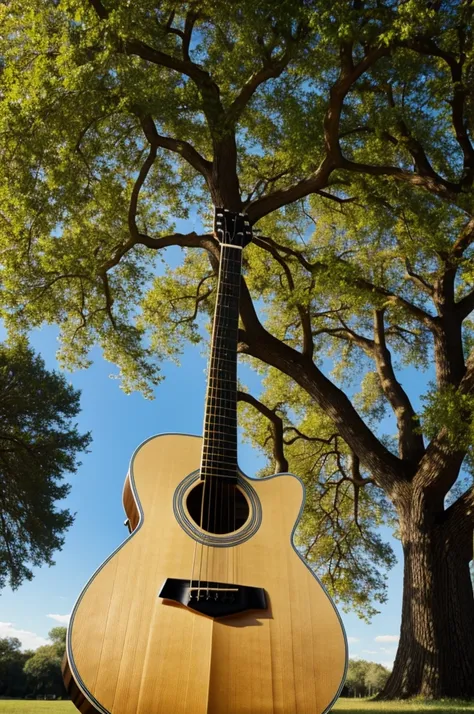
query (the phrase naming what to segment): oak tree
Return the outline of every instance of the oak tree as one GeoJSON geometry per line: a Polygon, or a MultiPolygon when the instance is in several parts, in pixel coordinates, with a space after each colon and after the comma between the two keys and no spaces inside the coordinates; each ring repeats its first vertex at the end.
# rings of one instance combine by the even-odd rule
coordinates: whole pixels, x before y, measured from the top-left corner
{"type": "Polygon", "coordinates": [[[87,364],[90,347],[97,342],[120,369],[125,389],[149,390],[160,379],[159,360],[177,354],[187,340],[200,341],[200,317],[211,313],[219,249],[210,229],[177,233],[173,221],[200,213],[206,226],[211,203],[248,214],[256,236],[246,251],[246,279],[242,282],[240,352],[265,371],[264,394],[257,400],[243,394],[250,436],[307,479],[310,506],[300,536],[315,567],[329,563],[330,583],[359,607],[370,604],[370,581],[383,598],[380,570],[364,567],[364,547],[379,560],[374,565],[390,565],[392,556],[373,526],[396,517],[405,560],[401,638],[398,654],[383,696],[474,696],[474,601],[469,571],[474,523],[474,492],[471,475],[474,356],[470,317],[474,304],[472,276],[474,148],[471,141],[473,66],[472,3],[468,0],[298,0],[227,3],[209,0],[123,3],[116,0],[32,0],[27,4],[12,0],[1,6],[0,229],[3,304],[10,329],[19,330],[48,321],[61,325],[63,360],[71,366],[87,364]],[[433,384],[406,389],[402,382],[406,367],[419,371],[433,366],[433,384]],[[159,262],[171,245],[186,249],[182,264],[163,271],[159,262]],[[389,436],[380,423],[383,413],[391,414],[389,436]]]}

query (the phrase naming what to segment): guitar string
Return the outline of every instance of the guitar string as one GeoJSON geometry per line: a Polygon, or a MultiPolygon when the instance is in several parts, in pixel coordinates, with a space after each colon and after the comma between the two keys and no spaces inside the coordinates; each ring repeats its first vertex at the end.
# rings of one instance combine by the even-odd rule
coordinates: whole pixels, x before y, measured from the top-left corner
{"type": "MultiPolygon", "coordinates": [[[[227,304],[226,296],[231,303],[233,295],[225,295],[225,286],[234,285],[222,279],[224,275],[230,275],[231,254],[221,247],[221,257],[219,275],[217,300],[218,306],[215,321],[215,332],[213,336],[212,352],[209,373],[209,392],[212,402],[209,429],[212,430],[212,425],[216,420],[216,414],[212,414],[212,407],[216,407],[215,402],[218,401],[215,396],[223,387],[223,378],[220,373],[219,356],[218,349],[226,348],[218,343],[222,340],[222,326],[224,322],[223,317],[234,306],[227,304]]],[[[207,472],[206,476],[210,481],[208,517],[208,526],[206,530],[210,531],[211,524],[210,517],[213,490],[215,490],[214,501],[214,530],[217,530],[217,504],[222,501],[223,484],[220,477],[222,464],[217,460],[217,466],[210,471],[208,462],[212,463],[212,459],[206,453],[206,458],[203,462],[207,472]],[[221,485],[221,498],[219,502],[219,485],[221,485]],[[213,474],[215,469],[217,473],[213,474]]],[[[208,546],[206,552],[206,598],[210,599],[209,590],[210,584],[209,573],[212,569],[214,564],[214,549],[208,546]]],[[[230,319],[228,314],[226,319],[230,319]]],[[[201,581],[201,571],[199,577],[201,581]]]]}
{"type": "MultiPolygon", "coordinates": [[[[238,294],[235,296],[235,290],[239,288],[241,269],[241,257],[237,266],[231,260],[232,253],[222,249],[222,270],[220,276],[218,296],[219,306],[217,324],[220,329],[216,333],[214,348],[219,349],[226,349],[225,341],[222,328],[225,324],[224,318],[230,322],[233,310],[238,309],[238,294]],[[223,275],[230,276],[231,274],[238,278],[238,283],[223,280],[223,275]],[[233,291],[225,294],[225,286],[232,287],[233,291]],[[237,267],[234,273],[229,267],[237,267]]],[[[222,477],[222,455],[219,453],[217,460],[218,467],[213,468],[209,475],[211,482],[215,481],[214,510],[214,530],[222,530],[222,512],[224,489],[232,487],[222,477]],[[217,508],[219,503],[219,513],[217,508]],[[217,473],[213,473],[215,469],[217,473]]],[[[215,392],[222,393],[223,385],[230,379],[235,382],[236,378],[236,355],[232,362],[232,375],[226,375],[219,362],[220,353],[215,350],[212,363],[216,376],[212,376],[212,367],[210,371],[212,381],[211,388],[211,393],[213,397],[213,406],[215,406],[214,401],[219,401],[215,396],[215,392]]],[[[206,562],[207,568],[207,588],[206,597],[209,597],[209,570],[213,570],[215,549],[208,549],[206,562]]],[[[236,444],[236,403],[234,397],[233,410],[233,417],[229,426],[234,429],[234,440],[236,444]]],[[[207,457],[212,464],[212,458],[207,457]]],[[[228,569],[224,562],[226,572],[228,569]]],[[[234,226],[234,238],[235,236],[235,224],[234,226]]],[[[229,339],[228,333],[225,339],[229,339]]],[[[228,397],[226,401],[231,401],[228,397]]],[[[219,414],[218,419],[222,419],[219,414]]],[[[236,335],[234,335],[234,344],[236,335]]]]}
{"type": "MultiPolygon", "coordinates": [[[[208,403],[213,393],[213,386],[211,383],[211,376],[215,351],[215,343],[217,339],[218,317],[220,306],[220,302],[219,297],[224,255],[221,248],[221,254],[220,256],[217,289],[217,294],[211,339],[211,352],[209,360],[204,421],[204,430],[209,416],[209,408],[208,403]]],[[[204,482],[202,492],[202,501],[201,510],[203,513],[206,495],[206,491],[208,488],[207,529],[209,533],[210,521],[210,514],[212,499],[212,477],[210,477],[208,470],[204,470],[204,482]]],[[[201,592],[201,584],[202,562],[204,552],[204,547],[200,544],[200,554],[197,597],[199,602],[201,592]]],[[[201,460],[201,477],[205,462],[204,455],[204,450],[206,439],[203,437],[203,442],[201,460]]],[[[206,552],[206,572],[209,573],[209,549],[206,552]]],[[[200,527],[203,528],[203,518],[201,517],[200,527]]],[[[210,596],[208,587],[206,597],[210,596]]],[[[196,541],[195,549],[197,545],[196,541]]]]}
{"type": "MultiPolygon", "coordinates": [[[[216,397],[215,392],[218,386],[213,383],[219,380],[212,375],[212,367],[219,369],[219,362],[224,361],[236,367],[236,359],[230,360],[223,358],[214,350],[217,340],[217,327],[222,307],[229,308],[219,297],[222,293],[221,288],[232,285],[235,289],[235,283],[222,282],[222,269],[227,268],[227,274],[231,273],[228,269],[231,263],[230,252],[221,249],[221,258],[219,267],[218,292],[214,318],[213,331],[211,340],[212,350],[208,373],[208,387],[206,401],[204,423],[204,432],[211,430],[206,423],[208,414],[208,398],[212,399],[212,406],[231,411],[231,407],[221,406],[226,402],[230,403],[230,397],[216,397]],[[220,405],[215,403],[220,401],[220,405]]],[[[202,529],[204,518],[204,507],[206,495],[206,486],[209,490],[208,500],[208,531],[210,527],[210,508],[212,500],[212,487],[213,481],[216,477],[209,473],[209,465],[213,462],[208,453],[204,454],[204,448],[206,443],[211,447],[209,433],[208,438],[203,440],[203,446],[201,462],[201,470],[205,466],[205,471],[201,503],[200,525],[202,529]]],[[[204,549],[201,545],[199,563],[199,574],[197,595],[200,596],[202,567],[204,549]]],[[[194,549],[190,587],[193,585],[197,545],[196,541],[194,549]]],[[[206,570],[209,574],[209,548],[206,553],[206,570]]],[[[209,577],[208,579],[207,594],[209,596],[209,577]]],[[[239,265],[239,279],[240,281],[241,266],[239,265]]],[[[221,422],[221,416],[219,420],[223,427],[227,426],[221,422]]],[[[217,490],[215,498],[217,504],[217,490]]],[[[228,435],[228,430],[223,433],[228,435]]],[[[235,518],[234,520],[234,531],[235,529],[235,518]]],[[[235,412],[235,403],[233,411],[235,412]]]]}

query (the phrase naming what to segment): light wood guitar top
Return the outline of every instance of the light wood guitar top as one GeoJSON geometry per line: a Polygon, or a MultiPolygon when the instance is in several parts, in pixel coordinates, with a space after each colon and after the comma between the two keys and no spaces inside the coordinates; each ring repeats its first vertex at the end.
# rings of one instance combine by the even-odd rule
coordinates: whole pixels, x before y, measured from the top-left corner
{"type": "Polygon", "coordinates": [[[201,448],[200,437],[173,434],[154,437],[143,444],[134,455],[124,491],[124,503],[134,532],[97,571],[81,594],[70,621],[65,678],[77,707],[84,712],[107,712],[117,714],[322,714],[328,710],[342,688],[347,659],[347,641],[336,608],[317,579],[295,551],[291,537],[302,507],[303,483],[290,474],[259,480],[240,478],[257,498],[251,505],[252,530],[243,525],[239,544],[225,545],[231,536],[218,536],[220,547],[197,544],[178,520],[186,516],[186,503],[177,513],[177,487],[199,467],[201,448]],[[158,596],[166,578],[191,578],[193,563],[204,580],[264,588],[268,606],[265,611],[255,610],[215,620],[158,596]]]}

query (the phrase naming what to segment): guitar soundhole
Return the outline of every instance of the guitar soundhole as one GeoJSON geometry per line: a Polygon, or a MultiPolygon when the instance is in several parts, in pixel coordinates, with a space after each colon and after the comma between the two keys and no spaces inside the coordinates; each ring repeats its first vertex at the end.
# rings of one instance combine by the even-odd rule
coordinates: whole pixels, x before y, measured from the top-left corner
{"type": "Polygon", "coordinates": [[[202,481],[189,492],[186,501],[186,506],[193,521],[207,532],[217,534],[226,534],[231,533],[241,528],[248,519],[250,510],[247,500],[240,489],[232,483],[221,482],[208,484],[202,481]]]}

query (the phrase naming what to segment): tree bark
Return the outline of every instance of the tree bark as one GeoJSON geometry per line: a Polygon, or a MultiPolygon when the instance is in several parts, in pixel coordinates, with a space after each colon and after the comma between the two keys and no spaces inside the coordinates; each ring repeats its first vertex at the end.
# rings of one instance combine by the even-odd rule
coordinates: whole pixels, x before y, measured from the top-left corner
{"type": "Polygon", "coordinates": [[[392,674],[379,698],[384,699],[406,698],[420,695],[427,698],[458,697],[469,699],[474,696],[474,600],[469,568],[469,559],[472,555],[472,547],[460,547],[457,537],[453,537],[445,522],[439,523],[433,522],[433,515],[417,498],[418,506],[408,505],[400,519],[405,564],[404,572],[402,616],[400,640],[392,674]]]}

